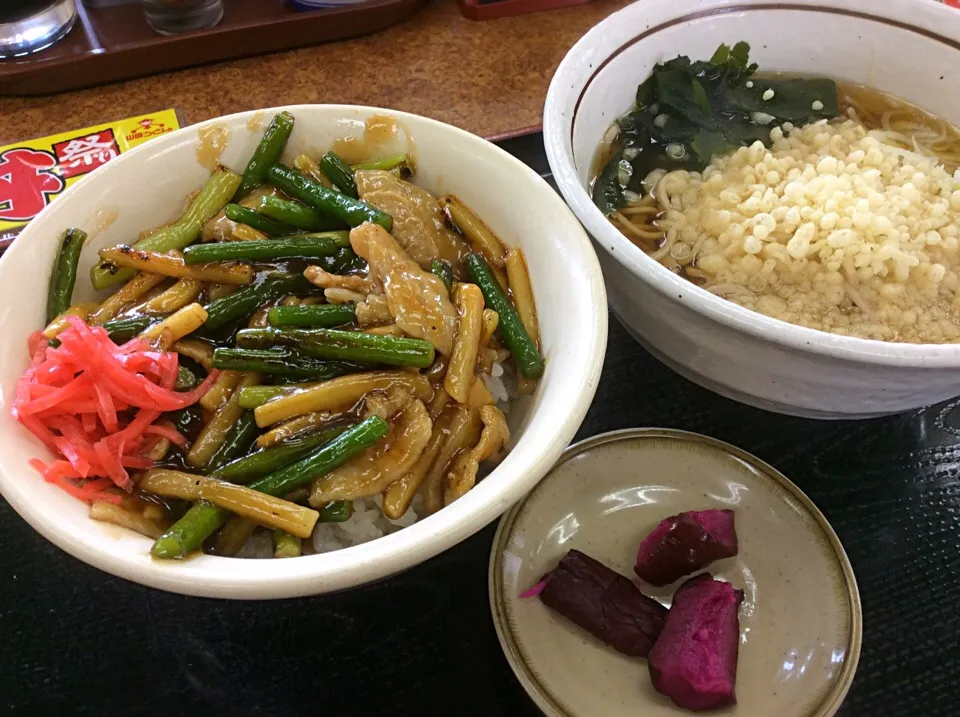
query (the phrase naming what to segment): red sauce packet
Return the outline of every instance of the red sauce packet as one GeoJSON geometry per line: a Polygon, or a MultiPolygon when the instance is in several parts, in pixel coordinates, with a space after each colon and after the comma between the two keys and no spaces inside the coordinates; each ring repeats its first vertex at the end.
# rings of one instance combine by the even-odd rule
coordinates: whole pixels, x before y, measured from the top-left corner
{"type": "Polygon", "coordinates": [[[67,188],[110,160],[152,138],[181,128],[175,110],[169,109],[157,112],[0,147],[0,252],[4,251],[28,223],[67,188]]]}

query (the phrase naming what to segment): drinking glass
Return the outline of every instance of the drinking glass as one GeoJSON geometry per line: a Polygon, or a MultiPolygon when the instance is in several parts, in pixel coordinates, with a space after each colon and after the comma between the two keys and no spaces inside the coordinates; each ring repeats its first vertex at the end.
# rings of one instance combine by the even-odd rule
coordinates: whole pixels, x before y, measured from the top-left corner
{"type": "Polygon", "coordinates": [[[223,15],[223,7],[222,0],[142,0],[144,10],[147,22],[153,30],[161,34],[166,35],[212,27],[219,23],[223,15]]]}
{"type": "Polygon", "coordinates": [[[75,21],[77,14],[74,0],[21,0],[11,1],[3,0],[0,4],[0,58],[16,57],[41,50],[51,45],[68,33],[75,21]]]}

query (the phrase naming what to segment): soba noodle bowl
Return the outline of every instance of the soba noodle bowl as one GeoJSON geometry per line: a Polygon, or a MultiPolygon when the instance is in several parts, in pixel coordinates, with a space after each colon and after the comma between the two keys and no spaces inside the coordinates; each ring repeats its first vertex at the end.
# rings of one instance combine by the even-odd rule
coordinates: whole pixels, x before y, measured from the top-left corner
{"type": "MultiPolygon", "coordinates": [[[[960,342],[960,172],[960,130],[944,120],[902,100],[863,86],[837,83],[838,116],[795,127],[788,122],[769,125],[769,142],[758,141],[712,158],[703,171],[655,169],[644,178],[642,192],[625,191],[625,204],[607,215],[615,226],[653,259],[709,291],[749,309],[810,328],[863,338],[916,343],[960,342]]],[[[754,82],[761,87],[765,78],[757,75],[754,82]]],[[[617,140],[606,152],[616,151],[617,140]]]]}

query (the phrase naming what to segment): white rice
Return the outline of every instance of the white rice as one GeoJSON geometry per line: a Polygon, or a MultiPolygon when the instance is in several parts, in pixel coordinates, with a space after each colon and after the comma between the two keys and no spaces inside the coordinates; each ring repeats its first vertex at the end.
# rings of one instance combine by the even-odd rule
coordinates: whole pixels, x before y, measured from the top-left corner
{"type": "Polygon", "coordinates": [[[236,556],[239,558],[272,558],[274,555],[272,532],[258,529],[248,539],[236,556]]]}
{"type": "MultiPolygon", "coordinates": [[[[368,542],[408,527],[426,514],[422,497],[418,492],[406,513],[397,520],[393,520],[383,515],[381,509],[382,495],[353,501],[354,513],[350,519],[341,523],[317,523],[308,546],[305,540],[303,547],[304,552],[325,553],[368,542]]],[[[482,379],[501,410],[507,414],[511,397],[518,395],[515,390],[516,376],[499,362],[492,367],[491,375],[482,375],[482,379]]],[[[273,558],[272,530],[259,529],[252,534],[236,557],[241,558],[273,558]]]]}
{"type": "Polygon", "coordinates": [[[350,519],[342,523],[318,523],[311,538],[315,552],[319,553],[328,552],[355,545],[362,544],[412,525],[424,513],[421,496],[416,496],[413,504],[399,520],[393,520],[384,516],[381,510],[382,497],[378,495],[371,498],[353,500],[354,512],[350,519]]]}
{"type": "Polygon", "coordinates": [[[496,362],[491,370],[491,375],[481,374],[483,381],[493,397],[497,402],[499,408],[505,413],[508,411],[508,405],[510,398],[510,394],[507,389],[504,379],[506,375],[502,364],[496,362]]]}

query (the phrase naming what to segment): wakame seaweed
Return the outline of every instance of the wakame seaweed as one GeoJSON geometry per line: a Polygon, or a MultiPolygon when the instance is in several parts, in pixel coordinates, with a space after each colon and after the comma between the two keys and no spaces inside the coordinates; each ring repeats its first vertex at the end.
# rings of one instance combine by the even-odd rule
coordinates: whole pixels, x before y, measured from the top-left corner
{"type": "Polygon", "coordinates": [[[740,42],[732,47],[721,45],[709,61],[691,61],[689,57],[681,56],[655,67],[650,77],[638,87],[635,108],[617,121],[619,132],[614,151],[598,175],[593,188],[593,200],[607,216],[626,203],[626,190],[642,194],[642,181],[653,169],[700,171],[715,157],[759,140],[769,146],[771,128],[785,122],[800,126],[822,119],[836,117],[839,113],[835,82],[828,78],[796,79],[753,79],[758,66],[749,62],[749,44],[740,42]]]}

